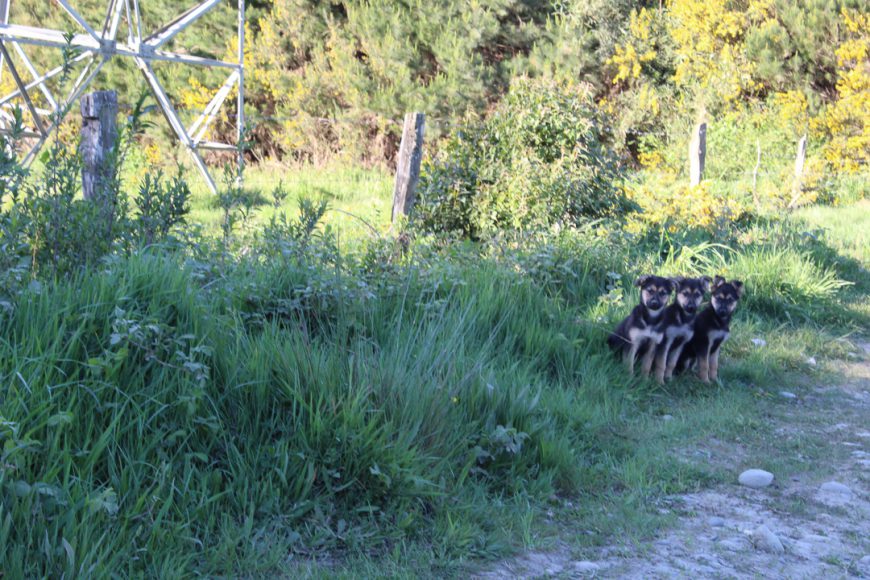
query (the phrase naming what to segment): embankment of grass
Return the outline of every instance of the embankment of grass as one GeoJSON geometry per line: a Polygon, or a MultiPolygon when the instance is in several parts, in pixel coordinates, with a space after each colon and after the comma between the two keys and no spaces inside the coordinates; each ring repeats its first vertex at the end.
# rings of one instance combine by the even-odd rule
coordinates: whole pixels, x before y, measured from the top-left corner
{"type": "Polygon", "coordinates": [[[0,309],[0,546],[0,569],[10,576],[170,576],[299,573],[296,560],[347,557],[346,575],[389,569],[423,575],[454,574],[470,557],[496,557],[516,547],[548,542],[547,507],[569,501],[592,541],[646,534],[664,523],[654,504],[664,494],[695,489],[725,477],[720,466],[680,461],[678,451],[692,440],[713,436],[728,439],[763,430],[753,398],[791,372],[806,372],[808,356],[843,356],[850,346],[839,338],[864,324],[853,284],[866,284],[866,270],[839,267],[839,249],[802,235],[801,224],[787,223],[788,236],[773,229],[756,231],[752,241],[727,247],[704,244],[665,256],[650,247],[577,233],[515,251],[415,246],[404,259],[384,260],[390,241],[329,264],[285,256],[210,263],[152,252],[110,262],[68,279],[41,282],[0,309]],[[686,376],[663,388],[627,375],[602,344],[607,331],[637,298],[630,282],[639,272],[669,269],[742,277],[749,288],[723,356],[722,385],[706,387],[686,376]]]}

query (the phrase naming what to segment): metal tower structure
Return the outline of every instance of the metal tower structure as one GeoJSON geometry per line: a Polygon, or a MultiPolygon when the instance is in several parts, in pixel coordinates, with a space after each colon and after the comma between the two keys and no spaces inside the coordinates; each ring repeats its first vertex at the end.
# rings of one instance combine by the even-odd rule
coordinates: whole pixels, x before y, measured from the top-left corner
{"type": "Polygon", "coordinates": [[[166,120],[180,142],[189,152],[212,192],[216,192],[216,185],[200,154],[202,150],[237,152],[239,175],[244,161],[240,145],[244,136],[244,64],[245,0],[203,0],[150,34],[143,35],[139,0],[109,0],[102,28],[95,28],[66,0],[49,0],[66,13],[82,32],[69,39],[60,30],[11,24],[9,18],[11,0],[0,0],[0,79],[5,65],[15,82],[17,89],[0,98],[0,132],[8,131],[13,118],[8,110],[13,100],[20,95],[33,120],[34,130],[25,132],[25,136],[36,138],[36,143],[25,156],[24,163],[30,163],[69,110],[71,105],[87,88],[105,64],[114,57],[131,58],[142,73],[166,120]],[[161,50],[162,46],[220,4],[222,2],[238,2],[238,42],[236,63],[161,50]],[[229,76],[202,112],[189,127],[185,127],[152,67],[154,61],[172,62],[188,65],[229,69],[229,76]],[[28,57],[21,45],[34,45],[60,49],[75,48],[74,63],[84,62],[84,66],[67,94],[58,99],[46,82],[64,72],[62,66],[41,73],[28,57]],[[238,85],[236,108],[237,144],[228,144],[205,140],[206,132],[232,89],[238,85]],[[14,50],[32,80],[26,82],[10,57],[10,48],[14,50]],[[50,108],[46,109],[35,107],[30,91],[38,88],[50,108]],[[125,39],[119,30],[123,14],[127,22],[125,39]]]}

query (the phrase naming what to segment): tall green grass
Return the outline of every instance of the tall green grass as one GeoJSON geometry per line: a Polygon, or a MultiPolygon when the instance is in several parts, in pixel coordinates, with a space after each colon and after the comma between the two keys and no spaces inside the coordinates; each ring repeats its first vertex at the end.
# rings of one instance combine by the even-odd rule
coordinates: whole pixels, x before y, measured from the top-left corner
{"type": "Polygon", "coordinates": [[[493,502],[506,494],[545,497],[557,490],[570,491],[581,480],[579,442],[595,447],[588,433],[564,429],[570,425],[607,424],[615,415],[598,404],[608,386],[610,362],[591,344],[577,342],[577,330],[565,322],[552,323],[559,309],[527,283],[512,281],[495,269],[471,271],[438,302],[428,302],[422,281],[406,278],[400,296],[337,304],[313,325],[290,308],[284,316],[251,322],[231,302],[251,299],[243,293],[256,286],[290,294],[297,286],[284,269],[265,267],[246,271],[245,285],[209,294],[192,285],[190,275],[172,259],[145,257],[128,260],[106,272],[88,272],[22,297],[2,320],[0,375],[3,379],[2,404],[3,469],[0,473],[0,509],[2,514],[0,568],[14,576],[121,574],[185,575],[195,569],[208,574],[232,574],[270,562],[263,550],[314,552],[330,548],[373,550],[419,533],[445,517],[463,521],[463,527],[488,527],[484,513],[466,514],[465,501],[493,502]],[[549,404],[555,388],[572,403],[555,418],[549,404]]]}
{"type": "Polygon", "coordinates": [[[108,262],[67,279],[47,280],[12,298],[0,312],[0,570],[12,577],[191,576],[293,573],[293,559],[343,554],[366,559],[414,552],[420,569],[431,574],[452,570],[470,556],[493,557],[535,537],[531,524],[554,498],[575,498],[578,517],[605,533],[633,534],[656,523],[643,506],[661,494],[691,489],[717,479],[717,471],[674,461],[671,446],[706,433],[742,434],[754,428],[752,397],[741,385],[772,382],[825,344],[825,338],[850,329],[847,281],[829,251],[798,236],[734,246],[701,243],[662,254],[660,248],[595,237],[589,231],[492,248],[427,248],[421,241],[404,260],[387,264],[377,244],[332,267],[306,259],[250,257],[219,264],[185,261],[184,255],[149,252],[108,262]],[[723,364],[724,390],[702,389],[688,377],[663,389],[627,375],[603,345],[608,328],[634,304],[633,276],[646,271],[725,274],[746,280],[748,295],[738,314],[723,364]],[[666,431],[656,417],[687,409],[666,431]],[[767,335],[772,348],[754,351],[749,338],[767,335]]]}

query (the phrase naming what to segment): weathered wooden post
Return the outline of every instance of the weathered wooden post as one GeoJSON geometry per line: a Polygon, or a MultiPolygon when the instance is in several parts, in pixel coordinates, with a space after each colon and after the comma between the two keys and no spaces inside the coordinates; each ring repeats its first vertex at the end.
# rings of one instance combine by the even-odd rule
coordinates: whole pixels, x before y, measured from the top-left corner
{"type": "Polygon", "coordinates": [[[694,127],[689,146],[690,168],[690,184],[693,186],[698,186],[703,178],[706,154],[706,135],[707,125],[704,121],[694,127]]]}
{"type": "Polygon", "coordinates": [[[794,171],[793,195],[788,206],[790,208],[796,207],[800,199],[802,192],[802,179],[803,169],[805,161],[807,137],[805,133],[800,139],[798,143],[794,171]]]}
{"type": "Polygon", "coordinates": [[[800,190],[801,186],[802,176],[806,153],[807,136],[803,135],[798,143],[794,172],[795,178],[796,189],[800,190]]]}
{"type": "Polygon", "coordinates": [[[762,149],[761,151],[760,139],[757,139],[757,152],[756,163],[753,171],[752,184],[753,202],[757,209],[759,202],[757,188],[757,178],[760,167],[761,161],[762,149]]]}
{"type": "Polygon", "coordinates": [[[89,200],[101,199],[106,192],[104,191],[114,170],[114,151],[117,140],[117,118],[118,108],[117,93],[113,91],[97,91],[81,97],[82,126],[81,131],[81,150],[83,162],[82,177],[82,190],[84,199],[89,200]]]}
{"type": "Polygon", "coordinates": [[[401,142],[398,157],[391,219],[394,224],[400,216],[407,215],[415,203],[416,197],[416,189],[419,178],[423,151],[425,117],[424,113],[409,113],[405,115],[401,142]]]}

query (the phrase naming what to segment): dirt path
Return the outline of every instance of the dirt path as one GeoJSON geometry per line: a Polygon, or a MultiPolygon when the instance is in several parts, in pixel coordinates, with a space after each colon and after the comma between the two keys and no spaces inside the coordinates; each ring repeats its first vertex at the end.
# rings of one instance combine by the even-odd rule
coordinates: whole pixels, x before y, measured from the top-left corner
{"type": "MultiPolygon", "coordinates": [[[[796,450],[800,472],[775,474],[775,481],[769,486],[756,490],[736,483],[704,491],[670,498],[667,507],[679,516],[676,524],[645,546],[619,546],[584,552],[587,560],[572,558],[570,549],[529,553],[498,564],[477,578],[814,578],[870,578],[870,359],[870,344],[864,344],[865,360],[839,364],[833,370],[840,379],[836,384],[780,393],[784,402],[774,405],[773,421],[775,437],[772,446],[789,444],[788,450],[796,450]],[[821,458],[803,460],[800,447],[804,441],[820,450],[821,458]]],[[[728,450],[716,449],[717,455],[728,450]]]]}

